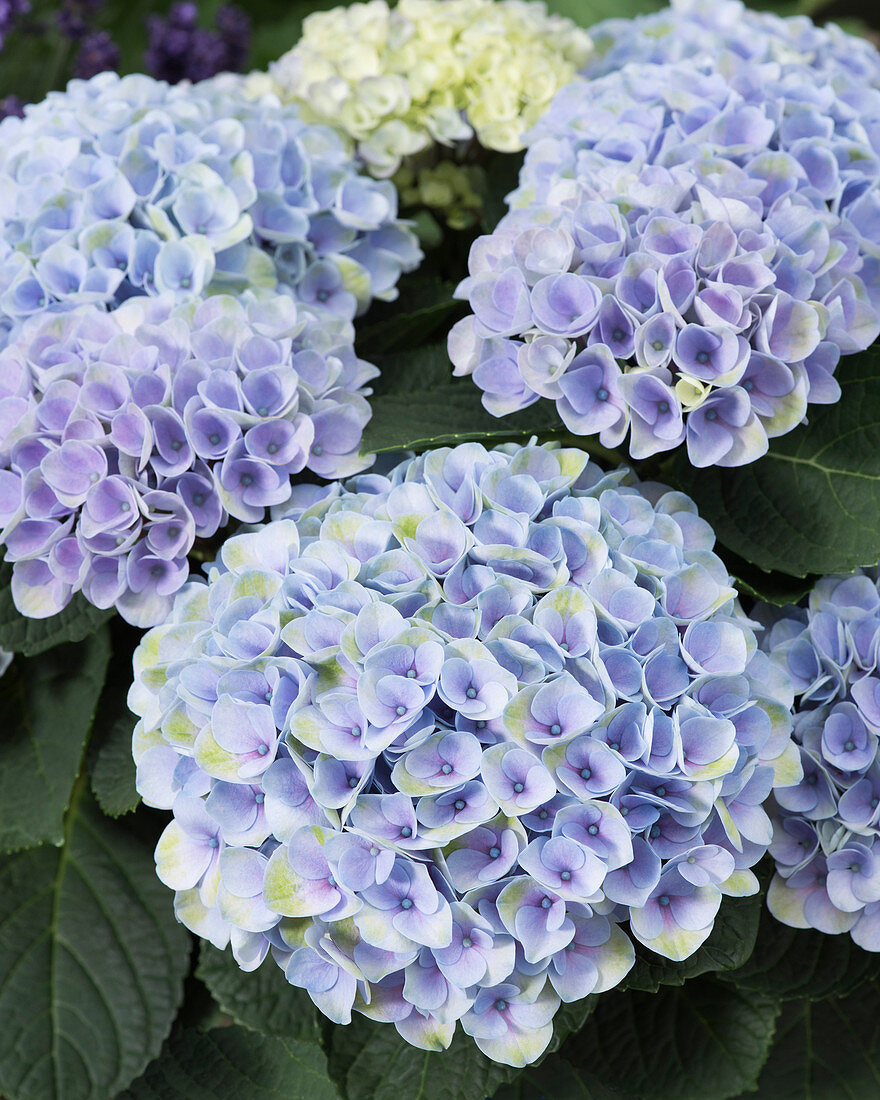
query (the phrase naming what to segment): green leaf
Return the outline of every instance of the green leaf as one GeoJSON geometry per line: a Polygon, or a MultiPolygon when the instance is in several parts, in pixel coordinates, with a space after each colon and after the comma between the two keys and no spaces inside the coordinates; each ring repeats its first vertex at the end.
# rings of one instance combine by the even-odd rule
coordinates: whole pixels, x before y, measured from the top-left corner
{"type": "Polygon", "coordinates": [[[445,340],[416,349],[393,352],[376,357],[375,362],[382,374],[372,383],[374,396],[370,403],[375,406],[378,397],[411,393],[448,384],[452,376],[452,366],[449,359],[445,340]]]}
{"type": "Polygon", "coordinates": [[[632,1095],[610,1090],[586,1069],[577,1069],[560,1056],[554,1056],[536,1066],[529,1066],[522,1070],[513,1081],[496,1092],[492,1100],[639,1100],[632,1095]]]}
{"type": "Polygon", "coordinates": [[[356,1014],[350,1025],[330,1029],[330,1071],[348,1100],[483,1100],[516,1074],[516,1070],[493,1062],[481,1054],[470,1038],[458,1031],[449,1049],[441,1053],[432,1053],[412,1047],[399,1036],[391,1024],[374,1022],[356,1014]]]}
{"type": "Polygon", "coordinates": [[[803,997],[815,999],[846,996],[866,981],[880,978],[880,954],[866,952],[853,943],[849,935],[828,935],[815,931],[789,928],[778,921],[764,908],[754,950],[740,968],[719,975],[723,980],[732,982],[742,991],[770,995],[784,1000],[803,997]]]}
{"type": "Polygon", "coordinates": [[[93,633],[114,614],[113,609],[101,610],[88,603],[81,593],[77,593],[63,611],[46,619],[34,619],[23,616],[15,609],[11,589],[12,566],[7,563],[0,563],[0,648],[27,656],[34,656],[65,642],[78,642],[93,633]]]}
{"type": "Polygon", "coordinates": [[[0,1093],[9,1100],[106,1100],[133,1079],[158,1052],[180,1004],[191,939],[174,918],[170,891],[156,878],[151,846],[101,815],[88,795],[84,772],[77,784],[65,822],[63,846],[47,846],[0,858],[0,1085],[0,1093]]]}
{"type": "Polygon", "coordinates": [[[655,993],[662,985],[680,986],[687,980],[704,974],[737,969],[744,964],[754,949],[763,906],[763,898],[761,894],[743,898],[725,898],[716,918],[712,932],[704,944],[684,962],[671,962],[637,946],[636,964],[623,981],[623,988],[655,993]]]}
{"type": "Polygon", "coordinates": [[[83,749],[97,706],[110,652],[108,632],[102,631],[83,644],[58,647],[36,659],[14,661],[0,681],[0,712],[4,715],[0,754],[0,852],[51,842],[60,843],[63,836],[63,816],[82,760],[83,749]]]}
{"type": "Polygon", "coordinates": [[[134,640],[125,636],[132,632],[120,619],[113,624],[121,629],[114,631],[113,655],[93,727],[89,750],[89,768],[92,790],[104,813],[116,818],[132,811],[140,804],[140,797],[136,789],[136,769],[132,755],[132,736],[136,720],[126,701],[132,678],[132,652],[134,640]]]}
{"type": "Polygon", "coordinates": [[[203,981],[223,1011],[239,1023],[266,1034],[304,1040],[318,1040],[320,1033],[317,1011],[306,992],[288,983],[282,971],[270,957],[255,971],[248,973],[241,970],[229,951],[221,951],[202,941],[196,975],[203,981]]]}
{"type": "Polygon", "coordinates": [[[818,577],[810,575],[806,578],[796,578],[780,573],[768,573],[748,563],[729,551],[722,550],[724,561],[734,578],[735,585],[741,595],[746,595],[777,606],[796,604],[811,591],[818,577]]]}
{"type": "Polygon", "coordinates": [[[326,1058],[318,1043],[283,1039],[256,1034],[243,1027],[232,1026],[203,1033],[194,1029],[186,1029],[175,1033],[164,1046],[160,1057],[150,1064],[143,1075],[116,1100],[339,1100],[339,1093],[327,1074],[326,1058]]]}
{"type": "Polygon", "coordinates": [[[873,982],[857,993],[843,999],[823,1001],[815,1004],[809,1001],[793,1002],[785,1006],[777,1028],[777,1035],[768,1060],[759,1078],[756,1100],[869,1100],[880,1095],[880,984],[873,982]]]}
{"type": "Polygon", "coordinates": [[[548,1049],[548,1053],[552,1054],[557,1051],[565,1040],[572,1034],[581,1030],[598,1003],[598,997],[590,996],[573,1003],[562,1003],[553,1020],[553,1028],[554,1034],[548,1049]]]}
{"type": "Polygon", "coordinates": [[[132,735],[135,721],[132,716],[121,715],[108,725],[102,723],[102,730],[90,771],[92,790],[104,813],[112,817],[118,817],[134,811],[140,803],[140,797],[135,787],[136,771],[132,755],[132,735]]]}
{"type": "MultiPolygon", "coordinates": [[[[366,427],[362,447],[364,453],[394,451],[411,449],[418,450],[470,441],[493,442],[528,439],[532,435],[552,435],[564,430],[553,402],[542,400],[524,410],[502,418],[493,417],[482,406],[479,392],[470,379],[461,379],[409,393],[384,395],[371,401],[373,414],[366,427]]],[[[419,352],[413,354],[413,369],[417,371],[419,352]]]]}
{"type": "Polygon", "coordinates": [[[724,546],[759,568],[801,577],[811,573],[847,573],[860,566],[876,565],[880,557],[880,349],[875,346],[862,354],[843,357],[836,375],[843,391],[838,404],[810,408],[808,424],[772,441],[770,451],[763,459],[742,467],[693,469],[682,451],[676,459],[676,473],[681,486],[694,500],[724,546]]]}
{"type": "Polygon", "coordinates": [[[466,311],[466,304],[453,298],[456,283],[445,280],[435,275],[410,276],[402,281],[399,298],[393,303],[376,302],[359,325],[357,335],[357,353],[370,360],[393,351],[417,348],[427,343],[442,330],[443,337],[456,319],[466,311]]]}
{"type": "Polygon", "coordinates": [[[739,990],[710,978],[686,982],[681,988],[668,987],[655,994],[633,992],[604,994],[585,1028],[561,1047],[561,1055],[576,1069],[595,1075],[605,1087],[645,1100],[727,1100],[754,1086],[770,1046],[779,1005],[769,998],[739,990]]]}

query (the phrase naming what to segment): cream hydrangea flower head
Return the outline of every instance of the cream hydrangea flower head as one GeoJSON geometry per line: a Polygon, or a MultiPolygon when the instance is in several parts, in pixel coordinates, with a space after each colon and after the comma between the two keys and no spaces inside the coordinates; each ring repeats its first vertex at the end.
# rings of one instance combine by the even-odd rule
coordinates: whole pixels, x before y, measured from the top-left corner
{"type": "Polygon", "coordinates": [[[449,146],[475,138],[485,148],[507,153],[522,149],[521,135],[538,120],[557,90],[572,79],[592,54],[590,37],[567,18],[549,14],[543,3],[517,0],[403,0],[392,10],[384,0],[372,0],[307,16],[299,43],[270,68],[269,74],[255,74],[251,81],[254,92],[273,91],[284,100],[300,102],[305,119],[332,125],[350,136],[375,177],[391,177],[404,159],[437,144],[449,146]]]}

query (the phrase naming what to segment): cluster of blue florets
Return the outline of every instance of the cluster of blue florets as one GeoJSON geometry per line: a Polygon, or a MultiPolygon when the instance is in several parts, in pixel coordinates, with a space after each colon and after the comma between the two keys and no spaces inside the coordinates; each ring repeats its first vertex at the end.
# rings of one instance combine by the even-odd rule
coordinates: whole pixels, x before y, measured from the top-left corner
{"type": "Polygon", "coordinates": [[[840,355],[865,349],[880,333],[880,92],[862,75],[835,69],[833,78],[805,63],[788,61],[759,66],[712,57],[688,65],[639,63],[594,80],[580,80],[563,89],[528,138],[529,148],[510,212],[491,235],[475,242],[469,275],[458,290],[474,312],[453,329],[449,346],[456,373],[472,375],[489,410],[500,417],[545,397],[554,400],[568,429],[616,448],[630,432],[629,453],[638,460],[685,443],[693,465],[742,465],[766,453],[769,438],[789,432],[804,419],[808,403],[834,403],[841,394],[833,374],[840,355]]]}
{"type": "Polygon", "coordinates": [[[630,19],[612,18],[591,26],[590,35],[595,51],[582,73],[591,78],[611,73],[629,64],[667,64],[711,58],[726,72],[743,65],[804,64],[825,78],[856,77],[875,87],[880,87],[880,55],[870,40],[847,33],[834,23],[819,27],[807,16],[783,17],[774,13],[750,9],[738,0],[673,0],[668,8],[630,19]]]}
{"type": "Polygon", "coordinates": [[[195,86],[167,84],[144,76],[119,77],[109,72],[49,94],[42,103],[27,108],[23,119],[10,117],[0,124],[0,317],[7,328],[35,314],[88,302],[114,307],[131,296],[169,292],[182,297],[250,289],[287,289],[306,303],[350,320],[374,298],[393,299],[400,272],[414,268],[421,256],[414,234],[397,219],[397,198],[392,184],[360,175],[342,139],[330,127],[304,125],[293,106],[283,106],[271,96],[251,102],[234,76],[220,77],[195,86]]]}
{"type": "Polygon", "coordinates": [[[227,541],[206,583],[193,582],[179,594],[167,622],[147,634],[137,652],[130,704],[140,718],[134,737],[139,789],[148,803],[174,812],[156,850],[158,876],[175,891],[178,918],[253,969],[269,953],[330,1018],[347,1023],[352,1009],[393,1024],[410,1043],[430,1048],[447,1047],[458,1023],[492,1059],[522,1065],[545,1050],[557,1006],[617,985],[633,962],[631,935],[666,958],[685,959],[708,937],[723,896],[758,890],[751,867],[766,850],[772,830],[762,804],[772,786],[799,779],[784,683],[740,611],[710,530],[685,495],[637,482],[624,470],[605,475],[583,452],[548,445],[486,449],[467,444],[405,461],[387,476],[366,473],[343,488],[295,489],[291,516],[227,541]]]}
{"type": "Polygon", "coordinates": [[[94,305],[29,318],[0,355],[0,541],[13,565],[12,594],[21,613],[37,618],[61,611],[77,590],[99,608],[115,606],[128,621],[146,627],[162,621],[189,574],[187,556],[197,538],[209,538],[230,519],[253,523],[264,518],[266,507],[288,500],[292,476],[306,468],[325,477],[345,476],[369,464],[359,455],[362,431],[370,415],[363,385],[378,372],[354,354],[351,322],[324,316],[286,296],[222,296],[182,303],[168,295],[133,298],[110,313],[94,305]]]}
{"type": "Polygon", "coordinates": [[[793,730],[802,762],[803,778],[797,785],[775,792],[774,835],[770,851],[776,862],[776,874],[768,892],[768,906],[780,921],[798,928],[813,927],[827,934],[849,932],[856,943],[867,950],[880,951],[880,670],[880,572],[874,570],[824,578],[813,589],[806,609],[772,610],[765,648],[793,684],[797,699],[793,730]]]}

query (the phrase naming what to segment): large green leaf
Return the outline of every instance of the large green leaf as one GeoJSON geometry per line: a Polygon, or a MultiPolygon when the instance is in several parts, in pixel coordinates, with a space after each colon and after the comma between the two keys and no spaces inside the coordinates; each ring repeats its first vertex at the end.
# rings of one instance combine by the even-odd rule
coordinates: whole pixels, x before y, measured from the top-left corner
{"type": "MultiPolygon", "coordinates": [[[[364,453],[396,451],[409,449],[418,450],[476,440],[489,443],[528,438],[533,435],[554,435],[564,430],[555,407],[551,402],[542,400],[522,411],[502,418],[495,418],[482,407],[479,392],[470,379],[450,380],[443,384],[412,392],[382,395],[372,401],[373,415],[366,427],[362,447],[364,453]]],[[[420,352],[412,352],[412,370],[418,371],[420,352]]]]}
{"type": "Polygon", "coordinates": [[[743,992],[709,977],[686,982],[681,988],[668,987],[655,994],[631,992],[604,994],[584,1029],[562,1046],[561,1055],[576,1069],[595,1075],[605,1086],[645,1100],[727,1100],[754,1086],[772,1040],[774,1023],[779,1010],[777,1002],[757,994],[743,992]]]}
{"type": "Polygon", "coordinates": [[[388,353],[376,357],[376,364],[381,370],[381,374],[373,383],[374,396],[370,404],[375,405],[376,399],[388,395],[410,394],[429,388],[446,385],[450,381],[452,370],[447,351],[445,340],[420,347],[415,351],[410,349],[388,353]]]}
{"type": "Polygon", "coordinates": [[[12,566],[3,562],[0,566],[0,648],[27,656],[33,656],[62,643],[80,641],[94,632],[114,614],[113,610],[101,610],[88,603],[81,593],[77,593],[63,611],[46,619],[34,619],[23,616],[16,609],[12,597],[11,586],[12,566]]]}
{"type": "Polygon", "coordinates": [[[260,1035],[242,1027],[215,1028],[205,1034],[192,1028],[176,1032],[163,1047],[161,1054],[118,1100],[339,1100],[339,1093],[327,1073],[327,1060],[318,1043],[260,1035]]]}
{"type": "Polygon", "coordinates": [[[807,1000],[786,1005],[778,1024],[776,1040],[758,1082],[757,1100],[871,1100],[880,1094],[880,984],[872,982],[857,993],[843,999],[829,1000],[814,1004],[807,1000]]]}
{"type": "Polygon", "coordinates": [[[743,991],[761,993],[783,999],[806,997],[814,999],[846,996],[867,980],[880,978],[880,954],[867,952],[855,945],[849,935],[828,935],[812,930],[794,929],[781,924],[764,908],[754,950],[739,968],[719,975],[723,980],[732,982],[743,991]]]}
{"type": "Polygon", "coordinates": [[[0,858],[0,1065],[0,1093],[9,1100],[106,1100],[133,1079],[159,1050],[179,1007],[191,938],[174,919],[170,893],[155,876],[151,846],[101,815],[89,797],[84,775],[75,786],[61,847],[46,846],[0,858]]]}
{"type": "Polygon", "coordinates": [[[696,952],[683,962],[670,962],[637,945],[636,963],[623,982],[623,988],[655,993],[662,985],[681,985],[687,980],[704,974],[732,970],[743,965],[749,957],[755,945],[763,903],[761,894],[745,898],[725,898],[716,918],[712,932],[706,941],[696,952]]]}
{"type": "Polygon", "coordinates": [[[289,984],[282,971],[270,957],[254,972],[246,973],[241,970],[229,951],[221,951],[202,941],[200,951],[197,975],[205,984],[220,1007],[239,1023],[264,1033],[293,1039],[316,1040],[320,1034],[317,1011],[306,992],[289,984]]]}
{"type": "Polygon", "coordinates": [[[422,346],[442,333],[445,343],[445,335],[455,319],[466,312],[466,304],[453,298],[456,283],[443,279],[436,275],[420,274],[402,280],[398,299],[392,303],[376,302],[357,327],[357,347],[359,353],[370,360],[393,351],[406,350],[422,346]]]}
{"type": "Polygon", "coordinates": [[[470,1038],[459,1032],[448,1050],[441,1053],[432,1053],[412,1047],[401,1038],[390,1024],[371,1021],[356,1015],[350,1025],[332,1028],[330,1035],[330,1071],[347,1100],[483,1100],[515,1075],[516,1070],[492,1062],[480,1053],[470,1038]]]}
{"type": "Polygon", "coordinates": [[[37,658],[16,660],[0,680],[0,713],[4,714],[0,746],[0,852],[46,843],[60,843],[63,833],[63,817],[83,753],[83,749],[97,706],[110,652],[108,634],[102,631],[81,644],[58,647],[37,658]]]}
{"type": "Polygon", "coordinates": [[[836,405],[810,407],[809,424],[773,441],[768,455],[754,463],[733,469],[715,467],[697,470],[690,466],[684,453],[679,454],[676,465],[677,479],[698,504],[702,516],[713,526],[721,543],[739,556],[765,570],[775,570],[798,577],[811,573],[848,572],[859,566],[876,565],[880,557],[880,349],[873,347],[864,353],[843,358],[837,372],[843,395],[836,405]]]}
{"type": "Polygon", "coordinates": [[[638,1097],[608,1088],[587,1070],[573,1066],[561,1056],[552,1056],[539,1065],[527,1067],[518,1074],[511,1083],[498,1090],[492,1100],[639,1100],[638,1097]]]}

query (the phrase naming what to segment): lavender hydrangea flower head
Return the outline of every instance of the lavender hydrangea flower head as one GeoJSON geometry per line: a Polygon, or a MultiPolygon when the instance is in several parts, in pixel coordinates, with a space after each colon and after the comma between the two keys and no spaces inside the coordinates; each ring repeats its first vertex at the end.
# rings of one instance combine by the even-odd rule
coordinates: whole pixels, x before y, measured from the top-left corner
{"type": "Polygon", "coordinates": [[[298,486],[283,518],[227,541],[205,582],[193,581],[178,594],[168,621],[147,634],[137,652],[129,703],[139,717],[133,744],[139,789],[148,803],[174,813],[156,851],[158,875],[175,891],[178,918],[252,970],[268,953],[333,1021],[349,1022],[353,1010],[394,1025],[409,1043],[432,1050],[447,1047],[458,1024],[494,1060],[523,1066],[547,1048],[557,1006],[617,986],[634,962],[630,935],[666,958],[685,959],[708,937],[723,896],[757,890],[751,867],[768,848],[771,824],[760,805],[772,785],[791,786],[801,778],[784,678],[760,650],[713,546],[714,536],[687,496],[636,481],[626,469],[605,475],[583,452],[554,445],[487,449],[472,443],[406,460],[386,476],[373,473],[319,490],[298,486]]]}
{"type": "Polygon", "coordinates": [[[783,17],[771,12],[751,10],[738,0],[671,0],[670,6],[658,12],[627,19],[607,19],[589,28],[595,52],[581,72],[591,78],[608,74],[628,64],[659,64],[683,62],[703,57],[713,58],[727,71],[745,65],[803,63],[825,76],[856,75],[874,87],[880,87],[880,56],[869,40],[848,34],[832,23],[818,28],[807,16],[783,17]]]}
{"type": "Polygon", "coordinates": [[[169,294],[132,298],[109,314],[94,304],[27,319],[0,355],[0,542],[13,565],[12,594],[21,613],[39,618],[59,612],[77,590],[98,607],[116,606],[128,621],[144,627],[162,621],[189,574],[187,555],[197,538],[211,537],[232,518],[249,523],[263,519],[266,508],[288,499],[292,475],[306,468],[328,478],[352,474],[370,462],[359,455],[362,430],[370,415],[365,386],[377,370],[354,355],[352,323],[302,305],[287,296],[214,296],[203,301],[181,303],[169,294]]]}
{"type": "Polygon", "coordinates": [[[848,932],[857,944],[869,951],[880,951],[880,672],[878,668],[878,639],[880,635],[880,572],[875,569],[820,579],[810,595],[807,608],[765,609],[770,628],[763,643],[770,657],[793,681],[796,698],[793,732],[804,769],[802,782],[775,794],[771,851],[777,871],[767,895],[770,911],[783,923],[800,928],[812,927],[829,934],[848,932]]]}
{"type": "Polygon", "coordinates": [[[880,91],[845,70],[828,77],[800,63],[734,67],[728,75],[715,58],[695,65],[636,64],[592,81],[580,80],[563,89],[528,138],[529,148],[510,213],[471,249],[470,274],[458,288],[473,310],[450,334],[449,351],[458,375],[473,375],[487,409],[499,417],[546,397],[554,401],[568,429],[617,448],[629,433],[628,450],[636,460],[686,444],[693,465],[741,466],[765,454],[770,440],[802,423],[809,403],[834,403],[841,394],[833,373],[840,355],[865,349],[880,334],[880,189],[880,91]]]}
{"type": "Polygon", "coordinates": [[[42,103],[26,108],[24,119],[7,118],[0,125],[0,183],[5,198],[0,216],[0,316],[8,328],[37,313],[91,302],[113,307],[130,297],[170,292],[181,298],[216,292],[237,293],[245,289],[282,290],[348,320],[375,298],[393,299],[401,272],[415,267],[421,256],[413,233],[397,219],[395,190],[389,183],[361,177],[341,138],[328,127],[304,125],[294,106],[283,106],[270,95],[256,102],[245,96],[239,79],[228,75],[194,86],[173,86],[145,77],[104,73],[88,81],[72,81],[65,92],[52,92],[42,103]]]}

